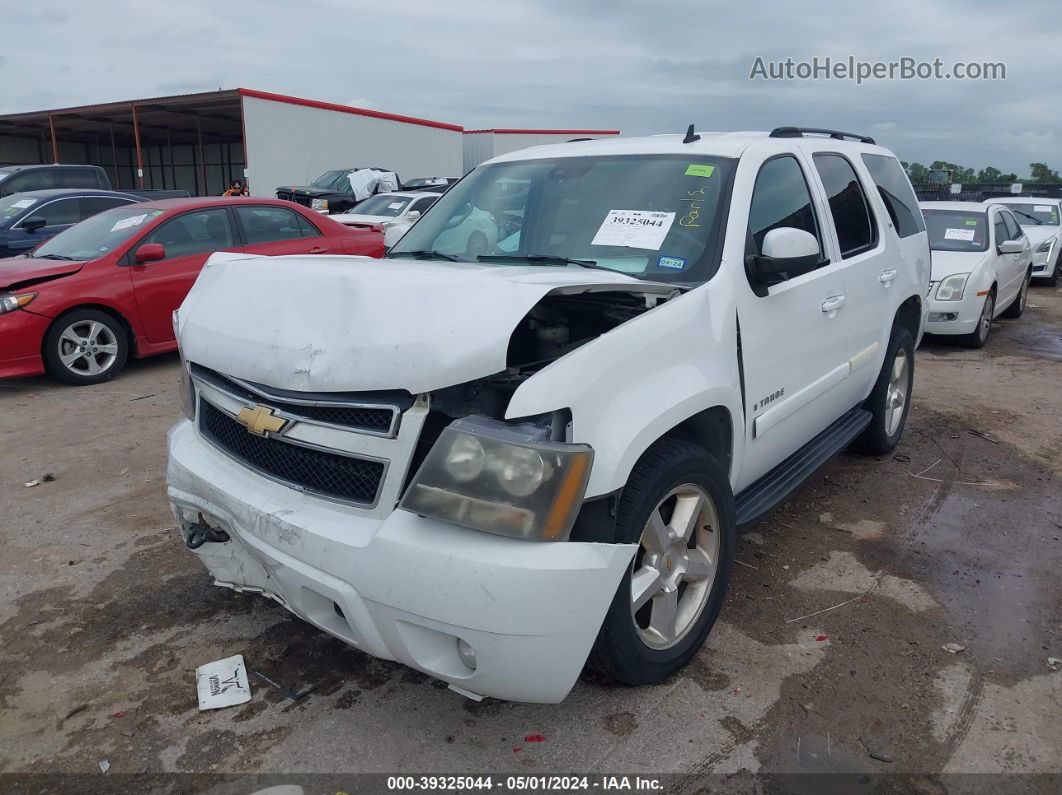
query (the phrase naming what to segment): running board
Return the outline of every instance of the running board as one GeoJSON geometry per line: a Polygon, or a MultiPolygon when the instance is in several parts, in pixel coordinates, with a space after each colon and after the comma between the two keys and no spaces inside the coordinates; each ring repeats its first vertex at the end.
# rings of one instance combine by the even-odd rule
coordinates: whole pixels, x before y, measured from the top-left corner
{"type": "Polygon", "coordinates": [[[823,464],[850,444],[870,423],[873,414],[863,408],[853,408],[776,467],[736,496],[736,520],[739,527],[754,523],[783,501],[823,464]]]}

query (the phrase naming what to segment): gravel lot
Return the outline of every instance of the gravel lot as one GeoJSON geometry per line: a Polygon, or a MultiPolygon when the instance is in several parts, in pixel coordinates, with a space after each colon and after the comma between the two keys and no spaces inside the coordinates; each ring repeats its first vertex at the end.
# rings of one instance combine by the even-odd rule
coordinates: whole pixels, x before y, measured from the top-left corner
{"type": "Polygon", "coordinates": [[[134,363],[113,383],[74,390],[38,378],[0,386],[0,771],[93,774],[143,772],[632,772],[1062,772],[1062,676],[1047,661],[1062,654],[1062,289],[1033,288],[1025,318],[998,322],[984,351],[968,351],[929,338],[917,356],[915,401],[897,454],[874,459],[844,454],[815,476],[787,505],[742,537],[728,604],[708,644],[689,668],[663,686],[628,689],[585,674],[567,700],[558,706],[468,701],[419,672],[363,655],[294,618],[274,602],[217,588],[178,537],[164,498],[165,432],[178,414],[174,355],[134,363]],[[236,653],[286,688],[314,691],[297,702],[254,679],[251,703],[207,714],[197,711],[194,667],[236,653]],[[951,642],[967,647],[955,655],[941,649],[951,642]],[[55,480],[25,488],[48,472],[55,480]]]}

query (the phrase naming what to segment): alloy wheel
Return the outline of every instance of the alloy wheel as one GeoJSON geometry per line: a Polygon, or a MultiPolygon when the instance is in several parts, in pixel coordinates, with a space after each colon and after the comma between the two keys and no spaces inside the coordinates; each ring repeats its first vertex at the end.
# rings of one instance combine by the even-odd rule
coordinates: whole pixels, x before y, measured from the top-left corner
{"type": "Polygon", "coordinates": [[[631,579],[631,613],[638,636],[647,647],[659,650],[671,648],[681,641],[697,622],[702,614],[716,577],[720,554],[720,528],[717,510],[708,493],[698,485],[687,483],[673,488],[656,506],[645,525],[634,561],[631,579]]]}
{"type": "Polygon", "coordinates": [[[58,359],[70,372],[83,376],[92,376],[102,374],[112,367],[118,356],[118,340],[114,332],[104,324],[95,320],[81,320],[68,325],[59,336],[58,345],[58,359]]]}
{"type": "Polygon", "coordinates": [[[894,359],[888,387],[886,391],[885,424],[886,434],[890,437],[894,434],[902,421],[909,388],[909,377],[908,373],[909,363],[906,351],[898,349],[894,359]]]}
{"type": "Polygon", "coordinates": [[[994,297],[990,292],[986,297],[981,316],[979,320],[978,336],[982,343],[987,339],[991,324],[994,308],[994,297]]]}

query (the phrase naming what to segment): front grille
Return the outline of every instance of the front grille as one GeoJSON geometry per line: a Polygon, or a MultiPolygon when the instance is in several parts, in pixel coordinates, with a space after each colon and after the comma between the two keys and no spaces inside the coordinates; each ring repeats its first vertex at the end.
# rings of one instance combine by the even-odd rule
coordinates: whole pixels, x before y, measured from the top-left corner
{"type": "Polygon", "coordinates": [[[290,416],[380,435],[391,435],[395,430],[394,426],[400,413],[413,404],[412,398],[407,395],[368,393],[353,399],[348,393],[314,395],[302,394],[300,399],[319,398],[321,402],[349,402],[353,405],[308,405],[285,401],[285,395],[256,384],[254,391],[243,384],[200,365],[192,364],[192,374],[226,392],[249,402],[267,406],[290,416]],[[358,405],[359,399],[375,404],[378,400],[381,405],[358,405]]]}
{"type": "Polygon", "coordinates": [[[241,424],[206,400],[199,400],[199,431],[215,445],[251,468],[295,487],[325,496],[369,506],[374,505],[385,470],[385,463],[322,451],[268,437],[254,436],[241,424]]]}
{"type": "Polygon", "coordinates": [[[276,191],[276,198],[282,200],[291,201],[307,207],[311,207],[312,197],[302,195],[289,191],[276,191]]]}

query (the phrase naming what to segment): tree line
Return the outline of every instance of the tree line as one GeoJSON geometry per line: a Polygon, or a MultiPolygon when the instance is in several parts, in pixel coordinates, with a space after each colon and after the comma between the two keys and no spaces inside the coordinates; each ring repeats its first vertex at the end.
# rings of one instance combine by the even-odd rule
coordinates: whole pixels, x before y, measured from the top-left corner
{"type": "Polygon", "coordinates": [[[1005,173],[991,166],[976,170],[944,161],[937,160],[928,166],[915,162],[901,161],[911,181],[914,185],[930,183],[930,170],[944,169],[952,171],[951,182],[965,185],[1021,183],[1026,184],[1055,184],[1062,183],[1062,179],[1057,171],[1051,169],[1043,162],[1030,163],[1030,177],[1020,178],[1015,173],[1005,173]]]}

